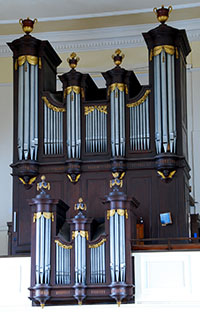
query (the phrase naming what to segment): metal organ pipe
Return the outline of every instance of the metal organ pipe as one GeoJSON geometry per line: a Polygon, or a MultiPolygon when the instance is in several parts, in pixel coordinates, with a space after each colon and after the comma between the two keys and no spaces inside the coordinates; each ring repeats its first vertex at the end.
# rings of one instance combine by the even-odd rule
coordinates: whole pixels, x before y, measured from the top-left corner
{"type": "Polygon", "coordinates": [[[105,245],[106,239],[102,239],[99,243],[93,245],[89,245],[90,251],[90,280],[92,284],[104,283],[106,282],[105,273],[105,245]]]}
{"type": "Polygon", "coordinates": [[[67,150],[68,158],[80,158],[81,152],[81,127],[80,100],[80,93],[76,93],[76,92],[72,90],[69,94],[68,93],[66,98],[67,110],[67,150]]]}
{"type": "Polygon", "coordinates": [[[110,227],[110,260],[111,280],[113,282],[125,282],[126,263],[125,256],[125,211],[120,209],[120,211],[116,211],[113,216],[112,214],[109,219],[110,227]]]}
{"type": "Polygon", "coordinates": [[[51,213],[38,213],[39,215],[36,214],[36,254],[35,267],[36,277],[35,275],[36,284],[49,284],[50,282],[50,277],[51,261],[50,257],[51,247],[51,213]],[[49,216],[45,216],[45,214],[50,214],[49,216]]]}
{"type": "Polygon", "coordinates": [[[175,90],[175,70],[174,66],[175,56],[175,48],[169,53],[163,48],[159,55],[154,56],[154,92],[155,114],[155,125],[156,149],[157,153],[166,152],[176,153],[176,113],[175,90]]]}
{"type": "Polygon", "coordinates": [[[19,160],[27,159],[37,160],[38,146],[38,64],[33,64],[28,62],[25,57],[24,63],[18,66],[18,141],[18,156],[19,160]]]}
{"type": "Polygon", "coordinates": [[[127,104],[128,109],[129,107],[130,128],[130,136],[129,140],[130,144],[130,149],[133,151],[148,150],[150,147],[150,139],[149,118],[148,95],[150,92],[150,90],[146,90],[146,91],[142,98],[138,100],[139,101],[133,103],[127,104]]]}
{"type": "Polygon", "coordinates": [[[85,106],[85,110],[86,132],[86,143],[85,147],[87,153],[97,153],[106,152],[107,150],[107,106],[85,106]]]}
{"type": "Polygon", "coordinates": [[[70,284],[71,281],[70,264],[71,251],[72,247],[71,245],[65,245],[60,242],[60,241],[56,240],[55,242],[56,244],[56,284],[70,284]]]}

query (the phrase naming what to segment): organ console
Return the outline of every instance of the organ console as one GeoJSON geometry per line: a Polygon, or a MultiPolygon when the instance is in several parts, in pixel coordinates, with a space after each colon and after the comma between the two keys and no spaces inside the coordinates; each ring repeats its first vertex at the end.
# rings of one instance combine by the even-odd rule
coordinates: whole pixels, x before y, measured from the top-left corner
{"type": "Polygon", "coordinates": [[[143,35],[149,52],[149,85],[141,85],[133,71],[126,70],[121,65],[125,56],[119,48],[112,56],[115,67],[101,74],[106,82],[106,88],[99,89],[89,74],[82,74],[77,69],[79,58],[74,52],[67,59],[71,70],[59,77],[63,87],[62,91],[56,91],[56,70],[61,62],[59,57],[48,41],[40,41],[29,34],[35,22],[28,19],[21,21],[25,35],[8,44],[13,52],[14,90],[14,149],[12,169],[13,179],[13,205],[12,254],[31,254],[32,265],[30,295],[34,305],[41,305],[110,302],[132,302],[134,297],[134,284],[132,268],[131,247],[136,236],[136,222],[140,216],[144,223],[142,236],[155,239],[173,237],[188,237],[189,187],[189,167],[187,161],[186,65],[186,57],[191,51],[185,31],[176,29],[165,24],[171,9],[162,7],[154,10],[161,24],[143,35]],[[163,227],[160,222],[160,213],[171,212],[173,223],[163,227]]]}

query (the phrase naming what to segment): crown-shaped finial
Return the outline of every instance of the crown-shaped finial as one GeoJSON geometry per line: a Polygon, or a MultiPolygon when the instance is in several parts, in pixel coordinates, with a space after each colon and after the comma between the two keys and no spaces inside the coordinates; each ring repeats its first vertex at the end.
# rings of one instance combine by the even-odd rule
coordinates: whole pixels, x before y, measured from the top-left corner
{"type": "Polygon", "coordinates": [[[21,19],[19,20],[19,24],[21,25],[23,30],[27,35],[33,31],[34,25],[37,21],[36,17],[34,20],[31,20],[28,16],[27,19],[23,19],[25,20],[21,19]]]}
{"type": "Polygon", "coordinates": [[[72,69],[76,68],[78,63],[80,59],[75,52],[73,52],[71,53],[69,58],[67,58],[67,63],[68,61],[69,65],[72,69]]]}
{"type": "Polygon", "coordinates": [[[114,52],[116,53],[112,55],[112,59],[113,59],[115,64],[118,66],[122,63],[122,59],[123,60],[125,56],[121,51],[122,50],[118,49],[114,52]]]}
{"type": "Polygon", "coordinates": [[[125,172],[112,172],[113,178],[115,179],[110,180],[110,188],[113,188],[114,186],[114,190],[117,190],[118,186],[119,187],[121,188],[123,185],[123,178],[125,174],[125,172]]]}
{"type": "Polygon", "coordinates": [[[167,8],[164,7],[164,5],[162,5],[161,8],[154,8],[153,11],[157,17],[158,21],[163,24],[167,21],[172,10],[172,6],[170,6],[167,8]]]}
{"type": "Polygon", "coordinates": [[[44,194],[46,189],[49,190],[50,190],[50,183],[45,181],[46,179],[46,178],[43,174],[41,177],[41,182],[37,183],[37,191],[41,191],[42,194],[44,194]]]}

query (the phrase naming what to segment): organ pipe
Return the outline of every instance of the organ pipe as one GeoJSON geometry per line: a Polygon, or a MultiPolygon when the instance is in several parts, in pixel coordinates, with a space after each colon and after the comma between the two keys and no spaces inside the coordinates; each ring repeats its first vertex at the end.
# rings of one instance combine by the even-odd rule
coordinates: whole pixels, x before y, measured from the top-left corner
{"type": "Polygon", "coordinates": [[[17,137],[18,147],[18,159],[21,160],[26,159],[37,160],[38,148],[38,58],[33,56],[34,62],[30,61],[29,59],[24,56],[24,62],[18,62],[19,67],[18,68],[18,132],[17,137]]]}
{"type": "Polygon", "coordinates": [[[175,47],[169,51],[163,48],[158,52],[161,52],[153,57],[154,61],[154,92],[155,114],[155,135],[156,149],[157,153],[165,152],[176,153],[176,113],[175,90],[175,70],[174,66],[175,54],[175,47]]]}
{"type": "Polygon", "coordinates": [[[148,150],[150,147],[150,139],[149,118],[150,120],[149,111],[149,101],[148,97],[149,97],[150,90],[146,90],[144,95],[136,102],[130,103],[126,105],[129,109],[130,131],[129,143],[131,151],[139,151],[148,150]]]}
{"type": "Polygon", "coordinates": [[[76,92],[72,90],[70,90],[66,97],[67,113],[67,150],[68,158],[80,158],[81,152],[81,124],[80,103],[80,91],[76,92]]]}

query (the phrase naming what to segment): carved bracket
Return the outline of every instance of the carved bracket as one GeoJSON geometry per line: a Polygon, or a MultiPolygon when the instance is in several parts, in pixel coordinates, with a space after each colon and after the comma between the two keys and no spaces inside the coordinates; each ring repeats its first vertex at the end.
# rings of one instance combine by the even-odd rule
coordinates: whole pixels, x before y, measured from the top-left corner
{"type": "Polygon", "coordinates": [[[176,170],[169,171],[171,170],[168,169],[163,169],[162,171],[158,170],[157,173],[159,177],[160,177],[162,181],[167,182],[165,183],[171,182],[176,172],[176,170]]]}

